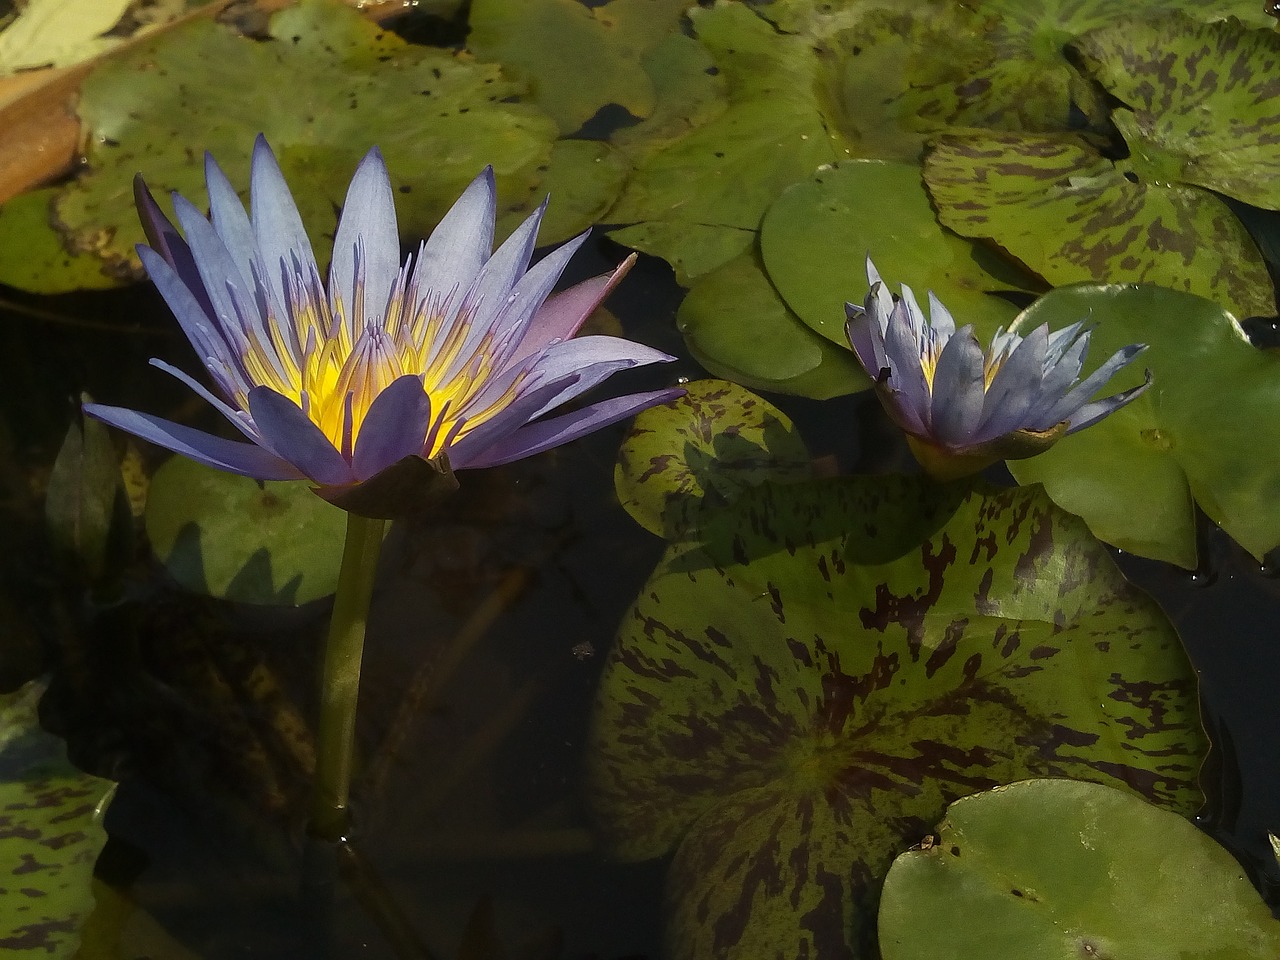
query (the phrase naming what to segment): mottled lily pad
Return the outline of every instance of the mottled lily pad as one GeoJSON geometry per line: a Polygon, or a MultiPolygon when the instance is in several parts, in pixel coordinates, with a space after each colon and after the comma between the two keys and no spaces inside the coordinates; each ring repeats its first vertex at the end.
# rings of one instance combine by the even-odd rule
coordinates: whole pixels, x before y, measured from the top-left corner
{"type": "Polygon", "coordinates": [[[1060,506],[1083,517],[1097,536],[1124,549],[1191,568],[1197,564],[1193,502],[1258,559],[1280,543],[1280,479],[1270,452],[1280,448],[1280,357],[1251,347],[1234,318],[1211,302],[1195,296],[1147,285],[1084,285],[1051,291],[1017,319],[1016,328],[1024,331],[1047,321],[1052,329],[1088,317],[1096,326],[1089,356],[1095,366],[1121,346],[1141,341],[1151,348],[1114,379],[1107,392],[1138,384],[1144,365],[1153,371],[1154,385],[1144,396],[1104,421],[1064,439],[1041,456],[1008,464],[1020,483],[1039,482],[1060,506]]]}
{"type": "Polygon", "coordinates": [[[107,838],[101,822],[116,785],[112,781],[82,773],[68,762],[64,742],[40,728],[36,710],[45,685],[35,680],[14,693],[0,696],[0,863],[4,874],[0,884],[0,952],[16,960],[63,960],[75,954],[80,942],[80,930],[95,903],[91,888],[93,866],[107,838]]]}
{"type": "Polygon", "coordinates": [[[671,539],[687,529],[698,513],[732,501],[742,491],[766,482],[785,483],[808,479],[812,474],[811,457],[789,418],[766,401],[735,384],[718,380],[689,382],[685,395],[667,404],[640,412],[623,442],[615,472],[615,486],[622,506],[646,530],[671,539]]]}
{"type": "Polygon", "coordinates": [[[534,106],[507,102],[524,92],[494,65],[476,64],[437,49],[411,45],[377,27],[337,0],[306,0],[273,16],[268,39],[254,43],[204,18],[169,31],[98,68],[84,83],[79,108],[88,144],[87,170],[55,199],[56,214],[70,249],[97,254],[117,273],[137,271],[133,245],[143,239],[129,190],[133,175],[141,170],[159,195],[175,189],[199,204],[204,195],[203,150],[213,152],[236,186],[247,186],[252,139],[261,130],[273,145],[313,239],[331,233],[351,175],[362,154],[376,143],[383,150],[395,187],[403,234],[424,237],[485,163],[494,164],[501,196],[532,196],[556,133],[553,122],[534,106]]]}
{"type": "Polygon", "coordinates": [[[262,482],[218,471],[175,455],[156,471],[150,487],[145,515],[146,529],[153,550],[179,585],[193,591],[244,603],[299,605],[334,593],[345,537],[345,513],[315,495],[306,481],[262,482]]]}
{"type": "Polygon", "coordinates": [[[689,11],[697,38],[711,55],[725,83],[729,105],[721,114],[642,162],[607,220],[613,223],[636,225],[613,233],[614,239],[683,265],[682,283],[717,267],[747,249],[767,207],[786,186],[811,175],[818,166],[835,161],[842,149],[824,123],[815,86],[818,64],[811,48],[799,38],[782,36],[745,4],[723,4],[689,11]]]}
{"type": "Polygon", "coordinates": [[[755,256],[749,253],[739,256],[697,280],[682,302],[677,315],[677,323],[691,355],[712,373],[752,388],[824,399],[867,389],[871,384],[849,348],[841,348],[804,325],[787,307],[765,275],[755,256]]]}
{"type": "Polygon", "coordinates": [[[855,957],[871,936],[866,920],[879,879],[902,846],[921,837],[956,797],[1028,776],[1076,776],[1123,786],[1187,813],[1200,802],[1194,779],[1205,747],[1197,716],[1195,678],[1171,626],[1153,602],[1128,584],[1081,521],[1056,508],[1037,487],[984,492],[900,477],[856,477],[750,489],[716,516],[703,518],[697,538],[672,544],[622,623],[599,690],[588,753],[590,797],[610,847],[623,858],[644,859],[676,850],[669,878],[669,954],[676,958],[788,956],[855,957]]]}
{"type": "Polygon", "coordinates": [[[1036,282],[1029,276],[1012,285],[1006,277],[1016,280],[1014,267],[1002,265],[989,251],[940,227],[921,183],[919,166],[911,164],[856,159],[819,172],[813,179],[789,187],[769,209],[762,224],[760,243],[767,275],[791,309],[809,327],[835,343],[847,345],[844,303],[861,303],[867,290],[865,260],[869,252],[880,272],[895,290],[904,282],[922,295],[931,288],[962,324],[973,323],[981,339],[989,338],[998,326],[1007,326],[1018,311],[1009,301],[988,295],[987,291],[1027,288],[1036,282]]]}
{"type": "Polygon", "coordinates": [[[1249,29],[1235,19],[1199,24],[1185,15],[1174,14],[1149,22],[1127,20],[1086,34],[1072,45],[1087,69],[1123,105],[1112,114],[1130,149],[1132,170],[1145,182],[1194,184],[1270,210],[1280,208],[1280,46],[1280,34],[1273,28],[1249,29]]]}
{"type": "Polygon", "coordinates": [[[899,856],[887,876],[879,916],[881,953],[885,960],[1076,960],[1089,957],[1169,957],[1238,960],[1280,956],[1280,926],[1233,856],[1185,819],[1108,786],[1067,780],[1028,780],[958,800],[949,807],[932,844],[899,856]]]}
{"type": "Polygon", "coordinates": [[[1275,298],[1265,264],[1251,237],[1222,200],[1199,187],[1143,181],[1127,161],[1110,161],[1082,138],[1072,135],[974,133],[940,136],[924,160],[925,182],[943,224],[963,236],[995,243],[1054,285],[1103,281],[1152,283],[1214,299],[1239,316],[1274,314],[1275,298]]]}

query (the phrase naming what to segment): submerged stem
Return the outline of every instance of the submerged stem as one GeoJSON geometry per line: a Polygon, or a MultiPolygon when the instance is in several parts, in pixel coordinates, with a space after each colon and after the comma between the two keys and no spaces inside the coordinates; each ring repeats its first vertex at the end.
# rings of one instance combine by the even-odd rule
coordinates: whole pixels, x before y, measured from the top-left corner
{"type": "Polygon", "coordinates": [[[346,537],[338,583],[324,656],[315,776],[311,804],[309,831],[315,836],[332,842],[341,839],[347,827],[349,798],[362,653],[368,616],[385,521],[348,513],[346,537]]]}

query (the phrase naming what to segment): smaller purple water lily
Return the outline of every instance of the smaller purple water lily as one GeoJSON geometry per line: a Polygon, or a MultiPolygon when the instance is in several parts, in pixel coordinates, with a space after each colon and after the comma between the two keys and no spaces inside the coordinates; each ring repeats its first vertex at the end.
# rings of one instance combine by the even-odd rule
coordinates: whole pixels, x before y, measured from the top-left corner
{"type": "Polygon", "coordinates": [[[141,412],[97,404],[86,404],[85,413],[206,465],[259,479],[310,479],[323,497],[357,512],[389,517],[400,510],[357,491],[405,494],[407,474],[452,476],[451,470],[501,464],[541,452],[679,395],[680,390],[661,390],[604,400],[555,417],[548,414],[622,369],[675,359],[646,346],[606,335],[570,339],[634,262],[551,296],[552,290],[586,232],[529,266],[545,202],[494,252],[496,196],[493,170],[485,168],[415,254],[402,264],[391,184],[379,150],[369,150],[351,180],[336,235],[326,286],[274,154],[260,135],[251,158],[251,217],[217,163],[206,154],[205,169],[211,212],[208,220],[180,194],[172,196],[180,232],[164,216],[139,178],[135,192],[150,245],[138,248],[143,263],[214,381],[214,392],[159,359],[151,362],[182,381],[222,413],[249,442],[228,440],[141,412]]]}
{"type": "Polygon", "coordinates": [[[968,325],[957,330],[952,315],[930,291],[930,317],[926,319],[910,287],[903,285],[901,298],[892,297],[869,257],[866,268],[870,289],[863,307],[846,303],[846,333],[857,358],[870,377],[886,412],[906,433],[914,455],[930,473],[944,480],[975,472],[999,460],[1024,458],[1040,453],[1062,437],[1089,426],[1133,400],[1151,384],[1149,371],[1145,383],[1096,402],[1092,397],[1117,372],[1147,348],[1143,343],[1121,348],[1082,382],[1079,378],[1092,333],[1083,321],[1051,333],[1045,323],[1024,336],[1000,328],[985,351],[968,325]]]}

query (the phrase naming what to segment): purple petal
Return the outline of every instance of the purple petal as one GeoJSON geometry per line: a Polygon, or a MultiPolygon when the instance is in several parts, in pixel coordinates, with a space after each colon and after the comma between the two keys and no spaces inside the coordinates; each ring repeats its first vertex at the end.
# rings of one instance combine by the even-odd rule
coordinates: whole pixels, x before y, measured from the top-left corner
{"type": "Polygon", "coordinates": [[[168,263],[199,302],[202,309],[208,316],[213,316],[214,312],[189,246],[178,231],[163,213],[147,188],[141,175],[136,175],[134,182],[134,192],[135,202],[144,231],[150,245],[161,258],[168,263]]]}
{"type": "Polygon", "coordinates": [[[1066,433],[1070,434],[1089,426],[1119,409],[1147,390],[1153,380],[1149,370],[1144,383],[1102,400],[1084,404],[1070,419],[1070,425],[1066,433]]]}
{"type": "Polygon", "coordinates": [[[302,478],[303,474],[295,467],[259,445],[228,440],[157,417],[123,408],[90,403],[83,406],[86,414],[155,444],[208,466],[261,480],[289,480],[302,478]]]}
{"type": "Polygon", "coordinates": [[[187,237],[203,286],[209,297],[213,307],[212,319],[224,326],[243,328],[246,319],[262,323],[258,306],[248,294],[251,289],[239,266],[213,227],[191,203],[178,194],[173,194],[173,200],[176,214],[187,237]]]}
{"type": "Polygon", "coordinates": [[[1064,420],[1071,420],[1074,414],[1089,401],[1111,378],[1120,369],[1128,364],[1140,353],[1146,349],[1146,344],[1133,344],[1120,349],[1085,379],[1043,413],[1040,419],[1031,425],[1033,429],[1047,429],[1064,420]]]}
{"type": "Polygon", "coordinates": [[[663,390],[629,395],[602,401],[576,411],[526,426],[500,440],[492,446],[472,456],[467,464],[467,468],[495,466],[534,455],[616,422],[644,409],[674,400],[686,392],[681,389],[663,390]]]}
{"type": "Polygon", "coordinates": [[[534,365],[533,370],[548,382],[561,379],[574,372],[578,374],[576,381],[528,419],[533,419],[589,390],[617,372],[639,366],[662,362],[671,362],[677,358],[642,344],[620,338],[601,336],[590,336],[560,342],[550,347],[534,365]]]}
{"type": "Polygon", "coordinates": [[[362,481],[410,455],[422,455],[424,442],[431,417],[431,402],[423,387],[420,377],[410,374],[398,378],[381,391],[370,405],[357,438],[353,455],[352,468],[357,480],[362,481]]]}
{"type": "Polygon", "coordinates": [[[982,414],[984,397],[984,352],[974,336],[971,327],[964,327],[947,341],[938,359],[933,380],[931,411],[931,436],[943,444],[956,447],[970,444],[982,414]]]}
{"type": "Polygon", "coordinates": [[[510,364],[512,355],[526,334],[528,324],[554,288],[570,259],[589,234],[585,232],[551,251],[518,280],[498,312],[486,327],[496,333],[499,339],[495,351],[495,363],[500,369],[510,364]]]}
{"type": "Polygon", "coordinates": [[[153,366],[167,373],[184,384],[211,405],[252,442],[260,444],[260,440],[247,414],[234,408],[211,392],[200,383],[183,371],[157,358],[152,358],[149,362],[153,366]]]}
{"type": "Polygon", "coordinates": [[[545,384],[524,385],[524,392],[490,419],[471,430],[450,445],[447,450],[451,464],[456,470],[469,467],[474,456],[486,450],[527,423],[536,411],[542,408],[552,399],[572,386],[576,374],[558,381],[545,384]]]}
{"type": "Polygon", "coordinates": [[[633,253],[611,273],[598,276],[580,283],[547,299],[534,315],[519,347],[507,363],[518,363],[557,340],[568,340],[574,336],[586,320],[611,292],[636,262],[637,256],[633,253]]]}
{"type": "Polygon", "coordinates": [[[467,298],[471,303],[479,303],[484,314],[491,317],[498,313],[505,305],[508,295],[526,273],[536,242],[537,232],[547,205],[545,199],[499,247],[481,269],[474,286],[468,293],[467,298]]]}
{"type": "Polygon", "coordinates": [[[885,347],[886,364],[891,370],[888,386],[895,394],[895,407],[900,418],[899,422],[910,432],[928,435],[930,419],[930,388],[921,364],[918,342],[912,335],[905,308],[899,303],[889,319],[885,347]]]}
{"type": "Polygon", "coordinates": [[[250,412],[256,427],[266,443],[293,464],[314,482],[323,486],[342,486],[352,483],[355,478],[350,466],[324,434],[292,400],[265,386],[258,386],[248,393],[250,412]]]}
{"type": "Polygon", "coordinates": [[[151,248],[139,245],[138,252],[145,269],[171,310],[199,358],[215,377],[221,378],[221,372],[211,368],[214,363],[233,370],[239,381],[238,386],[247,392],[251,385],[245,383],[239,365],[238,352],[228,341],[224,329],[213,321],[200,302],[167,261],[151,248]]]}
{"type": "Polygon", "coordinates": [[[863,369],[872,380],[878,379],[882,367],[881,360],[884,354],[883,349],[878,342],[876,322],[866,309],[851,303],[846,303],[846,337],[863,369]]]}
{"type": "Polygon", "coordinates": [[[1042,325],[1034,330],[1016,346],[995,375],[986,393],[979,426],[975,429],[972,443],[983,443],[1025,427],[1028,411],[1039,402],[1048,335],[1047,328],[1042,325]]]}
{"type": "Polygon", "coordinates": [[[362,159],[348,188],[335,238],[329,276],[330,300],[339,297],[345,308],[349,330],[359,319],[353,309],[360,296],[364,302],[364,317],[384,317],[389,294],[400,269],[400,248],[394,199],[388,174],[380,151],[375,146],[362,159]]]}
{"type": "Polygon", "coordinates": [[[292,274],[296,266],[301,268],[305,277],[316,265],[311,245],[279,165],[264,136],[259,134],[255,141],[251,167],[251,195],[252,221],[258,249],[266,275],[263,279],[268,285],[276,302],[280,304],[289,303],[284,273],[292,274]]]}
{"type": "Polygon", "coordinates": [[[242,202],[227,177],[211,155],[205,154],[205,176],[210,204],[210,219],[215,230],[225,245],[246,281],[252,280],[257,251],[253,228],[242,202]]]}
{"type": "Polygon", "coordinates": [[[493,237],[496,212],[496,190],[492,168],[486,167],[466,189],[433,231],[419,253],[413,280],[425,293],[427,287],[444,297],[455,291],[454,302],[455,309],[493,252],[493,237]]]}

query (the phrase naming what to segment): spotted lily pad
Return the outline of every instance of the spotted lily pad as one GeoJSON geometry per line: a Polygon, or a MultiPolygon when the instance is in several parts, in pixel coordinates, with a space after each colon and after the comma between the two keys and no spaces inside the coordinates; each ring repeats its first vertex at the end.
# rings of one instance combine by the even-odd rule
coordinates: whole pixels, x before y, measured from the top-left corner
{"type": "Polygon", "coordinates": [[[607,220],[632,226],[613,232],[613,238],[676,264],[683,284],[749,249],[766,208],[783,189],[795,181],[808,178],[818,166],[836,160],[842,148],[824,123],[815,86],[818,64],[811,47],[798,38],[781,36],[747,5],[734,3],[690,10],[696,36],[710,54],[725,83],[729,104],[725,111],[641,163],[607,220]]]}
{"type": "MultiPolygon", "coordinates": [[[[1194,503],[1257,558],[1280,544],[1280,480],[1269,452],[1280,448],[1280,358],[1250,345],[1233,317],[1211,302],[1195,296],[1148,285],[1083,285],[1051,291],[1017,319],[1016,329],[1026,330],[1045,322],[1053,329],[1087,317],[1096,325],[1090,355],[1093,366],[1124,345],[1137,342],[1151,345],[1133,367],[1148,366],[1155,376],[1152,388],[1128,407],[1089,428],[1064,439],[1041,456],[1008,464],[1020,483],[1042,483],[1057,504],[1083,517],[1097,536],[1134,553],[1192,567],[1196,564],[1194,503]]],[[[1137,384],[1143,371],[1130,368],[1115,377],[1108,391],[1137,384]]]]}
{"type": "Polygon", "coordinates": [[[1184,15],[1172,14],[1155,21],[1124,21],[1089,33],[1072,44],[1087,70],[1124,106],[1112,112],[1132,154],[1131,166],[1142,181],[1194,184],[1264,208],[1280,209],[1280,35],[1274,28],[1250,29],[1233,19],[1201,24],[1184,15]]]}
{"type": "Polygon", "coordinates": [[[36,710],[45,685],[35,680],[14,693],[0,696],[0,865],[0,952],[16,960],[60,960],[74,956],[79,945],[81,928],[95,904],[91,888],[93,866],[107,838],[101,822],[115,788],[114,782],[81,772],[69,763],[62,740],[40,729],[36,710]]]}
{"type": "Polygon", "coordinates": [[[297,605],[332,594],[336,587],[345,534],[345,512],[314,495],[307,481],[261,482],[215,470],[175,456],[157,470],[150,487],[145,514],[146,530],[153,550],[173,578],[186,589],[243,603],[297,605]]]}
{"type": "Polygon", "coordinates": [[[988,338],[998,326],[1007,326],[1018,311],[1011,303],[986,292],[1032,286],[1034,278],[1017,278],[1014,268],[1001,264],[987,250],[940,227],[921,183],[918,165],[856,159],[822,171],[810,180],[791,186],[770,208],[763,221],[760,244],[768,276],[788,305],[807,326],[832,341],[847,347],[844,304],[849,300],[860,304],[866,291],[865,259],[870,252],[881,274],[895,287],[905,282],[922,294],[931,288],[961,322],[975,324],[981,338],[988,338]]]}
{"type": "Polygon", "coordinates": [[[622,444],[615,473],[615,487],[622,505],[638,524],[656,535],[672,538],[683,531],[698,512],[732,501],[742,491],[766,482],[785,483],[809,478],[812,474],[809,452],[787,416],[767,402],[735,384],[717,379],[688,383],[685,395],[667,404],[640,412],[622,444]]]}
{"type": "Polygon", "coordinates": [[[1128,584],[1081,521],[1056,508],[1037,487],[985,492],[900,477],[853,477],[750,489],[714,517],[704,517],[696,538],[672,543],[625,618],[598,691],[589,746],[589,795],[611,849],[630,860],[676,853],[669,876],[669,954],[676,958],[799,956],[854,958],[870,941],[867,919],[878,882],[901,847],[925,834],[951,799],[1028,776],[1072,776],[1120,785],[1187,813],[1200,801],[1194,778],[1205,747],[1197,716],[1195,678],[1171,626],[1153,602],[1128,584]]]}
{"type": "Polygon", "coordinates": [[[1280,956],[1280,925],[1230,854],[1186,820],[1125,793],[1100,784],[1063,780],[1028,780],[958,800],[950,806],[933,843],[898,857],[888,875],[879,914],[881,954],[885,960],[1072,960],[1083,958],[1167,957],[1239,960],[1280,956]]]}
{"type": "Polygon", "coordinates": [[[396,189],[401,230],[409,237],[425,236],[483,165],[493,163],[501,196],[532,196],[555,137],[555,124],[534,106],[508,102],[524,92],[494,65],[476,64],[437,49],[411,45],[377,28],[338,0],[306,0],[273,16],[268,40],[250,41],[207,19],[196,20],[139,45],[100,67],[84,82],[79,107],[88,145],[87,170],[55,199],[55,213],[70,249],[97,254],[117,273],[136,273],[135,243],[142,241],[129,185],[140,170],[159,195],[175,189],[199,203],[204,194],[203,150],[213,152],[235,185],[247,187],[252,140],[261,130],[272,143],[312,237],[332,232],[351,174],[363,153],[374,143],[382,148],[396,189]]]}
{"type": "Polygon", "coordinates": [[[976,133],[940,136],[924,160],[925,182],[942,224],[966,237],[993,242],[1053,285],[1102,281],[1152,283],[1214,299],[1239,316],[1274,314],[1275,298],[1263,258],[1247,232],[1222,200],[1201,188],[1169,183],[1143,181],[1130,161],[1112,161],[1076,135],[976,133]]]}
{"type": "Polygon", "coordinates": [[[746,252],[696,280],[678,310],[677,322],[691,355],[712,373],[752,388],[824,399],[864,390],[871,385],[849,348],[840,347],[807,327],[787,308],[753,254],[746,252]]]}

